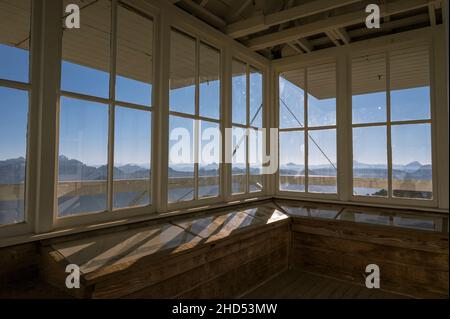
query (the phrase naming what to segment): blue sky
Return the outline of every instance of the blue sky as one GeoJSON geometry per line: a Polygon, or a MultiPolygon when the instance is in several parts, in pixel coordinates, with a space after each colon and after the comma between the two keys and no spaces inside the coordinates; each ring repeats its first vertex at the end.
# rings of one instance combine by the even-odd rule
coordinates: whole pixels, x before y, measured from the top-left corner
{"type": "MultiPolygon", "coordinates": [[[[81,101],[63,98],[61,102],[61,117],[60,154],[80,160],[90,165],[105,165],[107,157],[108,106],[104,104],[81,101]]],[[[150,164],[150,151],[151,112],[116,108],[116,165],[130,163],[146,166],[150,164]]],[[[26,91],[0,87],[0,160],[25,156],[27,114],[28,100],[26,91]]],[[[424,164],[430,164],[430,128],[428,124],[416,124],[404,126],[392,126],[393,164],[406,164],[416,160],[424,164]]],[[[109,74],[65,62],[62,67],[62,89],[69,91],[107,98],[109,94],[109,74]]],[[[391,92],[392,120],[411,120],[429,118],[429,87],[425,87],[391,92]]],[[[386,145],[385,129],[381,128],[355,129],[354,144],[354,159],[361,162],[376,164],[386,163],[386,145]]],[[[353,96],[353,117],[355,124],[386,121],[386,97],[384,92],[353,96]]],[[[0,78],[23,82],[28,82],[28,52],[0,44],[0,78]]],[[[116,99],[123,101],[151,107],[151,85],[117,76],[116,99]]],[[[335,99],[319,100],[309,95],[309,125],[334,125],[336,120],[335,99]]],[[[294,163],[302,165],[304,152],[303,137],[298,133],[283,133],[280,138],[281,164],[294,163]]],[[[200,93],[200,113],[204,116],[219,118],[219,108],[220,84],[217,80],[201,84],[200,93]]],[[[280,89],[281,95],[300,121],[304,123],[303,105],[304,91],[282,79],[280,89]]],[[[246,117],[245,103],[246,99],[245,76],[233,78],[233,122],[244,124],[246,117]]],[[[170,97],[171,110],[193,113],[195,102],[195,91],[192,86],[171,91],[170,97]]],[[[321,132],[310,132],[311,136],[320,146],[331,160],[336,162],[336,133],[333,129],[321,132]]],[[[250,76],[250,118],[254,115],[261,104],[262,98],[257,89],[261,87],[262,79],[259,73],[253,72],[250,76]]],[[[310,164],[327,164],[328,160],[310,143],[310,164]]],[[[282,106],[280,128],[298,127],[298,124],[282,106]]],[[[192,132],[192,121],[171,117],[171,127],[183,126],[192,132]]],[[[261,112],[253,124],[259,126],[263,123],[261,112]]]]}
{"type": "MultiPolygon", "coordinates": [[[[392,125],[392,134],[393,164],[403,165],[415,161],[425,164],[431,164],[431,132],[429,124],[412,124],[408,125],[392,125]]],[[[387,164],[387,130],[385,125],[375,127],[354,129],[353,142],[354,150],[353,155],[355,161],[370,164],[387,164]]],[[[391,116],[393,121],[415,120],[430,118],[429,86],[391,92],[391,116]]],[[[352,116],[354,124],[386,122],[386,92],[381,92],[352,96],[352,116]]],[[[284,132],[280,140],[280,165],[291,163],[304,165],[304,138],[302,133],[284,132]]],[[[310,126],[335,124],[336,115],[335,110],[335,99],[327,99],[319,100],[309,94],[308,122],[310,126]]],[[[303,90],[283,78],[280,78],[280,97],[286,103],[300,123],[304,126],[304,102],[305,94],[303,90]]],[[[335,134],[329,131],[321,134],[316,131],[310,131],[310,135],[333,162],[336,157],[335,134]]],[[[280,100],[280,128],[294,128],[301,127],[280,100]]],[[[309,165],[320,165],[330,163],[310,140],[309,165]]]]}

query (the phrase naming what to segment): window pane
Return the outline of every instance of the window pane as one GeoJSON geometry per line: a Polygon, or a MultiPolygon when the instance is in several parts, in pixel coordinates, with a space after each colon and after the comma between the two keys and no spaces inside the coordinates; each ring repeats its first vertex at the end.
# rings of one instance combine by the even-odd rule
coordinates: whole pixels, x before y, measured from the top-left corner
{"type": "Polygon", "coordinates": [[[105,211],[107,207],[107,185],[108,167],[107,163],[108,145],[108,105],[62,97],[60,109],[59,156],[59,172],[57,193],[58,199],[58,213],[60,217],[85,213],[105,211]]]}
{"type": "Polygon", "coordinates": [[[0,3],[0,78],[10,80],[22,82],[29,82],[29,55],[31,8],[31,4],[30,0],[2,0],[0,3]]]}
{"type": "Polygon", "coordinates": [[[419,48],[415,47],[410,49],[397,50],[390,53],[391,107],[391,115],[393,121],[409,120],[430,119],[430,99],[429,68],[428,47],[419,48]]]}
{"type": "Polygon", "coordinates": [[[336,65],[333,63],[312,67],[307,69],[308,93],[308,124],[310,127],[319,126],[328,126],[336,124],[336,65]]]}
{"type": "Polygon", "coordinates": [[[250,71],[250,79],[249,77],[250,85],[250,125],[252,126],[261,128],[263,119],[263,80],[262,73],[257,70],[252,68],[250,71]]]}
{"type": "Polygon", "coordinates": [[[147,106],[151,106],[152,102],[153,56],[153,23],[151,20],[124,8],[119,5],[118,10],[117,45],[116,72],[116,100],[126,102],[147,106]]]}
{"type": "Polygon", "coordinates": [[[196,83],[195,79],[196,71],[195,72],[196,66],[195,60],[196,54],[196,40],[172,29],[171,36],[170,73],[170,110],[172,111],[190,114],[195,114],[195,87],[196,83]]]}
{"type": "Polygon", "coordinates": [[[24,91],[0,87],[0,188],[0,225],[16,223],[24,221],[24,212],[26,151],[28,111],[28,92],[24,91]]]}
{"type": "MultiPolygon", "coordinates": [[[[78,29],[63,29],[62,53],[61,90],[67,91],[105,98],[109,98],[109,82],[110,50],[111,6],[110,1],[104,0],[100,0],[85,7],[82,11],[82,32],[78,29]]],[[[70,4],[77,4],[83,7],[84,3],[79,0],[64,0],[64,7],[70,4]]],[[[63,16],[67,14],[63,11],[63,16]]]]}
{"type": "Polygon", "coordinates": [[[384,54],[359,57],[352,59],[352,102],[353,124],[363,123],[386,122],[386,63],[384,54]]]}
{"type": "Polygon", "coordinates": [[[114,165],[114,182],[113,189],[114,193],[113,198],[114,208],[120,208],[140,206],[145,206],[150,204],[151,189],[150,179],[151,175],[151,113],[147,111],[133,109],[122,107],[116,107],[115,112],[114,165]]]}
{"type": "Polygon", "coordinates": [[[232,132],[233,133],[232,140],[233,159],[232,160],[232,193],[235,194],[246,193],[247,177],[247,151],[246,153],[247,144],[246,129],[241,128],[237,127],[233,127],[232,132]]]}
{"type": "Polygon", "coordinates": [[[363,196],[379,196],[386,197],[388,192],[388,175],[387,152],[387,131],[386,126],[376,126],[372,127],[353,128],[353,194],[363,196]]]}
{"type": "Polygon", "coordinates": [[[199,107],[201,116],[210,118],[219,119],[220,115],[220,55],[219,51],[205,44],[201,43],[200,46],[200,88],[199,107]]]}
{"type": "Polygon", "coordinates": [[[170,116],[169,133],[169,167],[168,176],[169,180],[168,191],[168,201],[171,203],[194,200],[194,196],[194,120],[175,116],[170,116]]]}
{"type": "Polygon", "coordinates": [[[238,124],[247,124],[247,93],[246,70],[246,66],[245,64],[235,60],[233,60],[232,65],[232,122],[238,124]]]}
{"type": "Polygon", "coordinates": [[[427,199],[432,199],[432,176],[431,153],[431,124],[415,124],[413,125],[392,125],[392,154],[393,176],[393,197],[427,199]]]}
{"type": "Polygon", "coordinates": [[[280,132],[279,137],[279,143],[280,173],[279,171],[280,179],[280,190],[305,192],[305,153],[304,134],[303,130],[298,132],[280,132]]]}
{"type": "Polygon", "coordinates": [[[249,133],[249,170],[250,174],[249,179],[249,192],[260,192],[263,188],[263,177],[261,174],[262,166],[263,144],[263,136],[262,131],[258,131],[250,128],[249,133]]]}
{"type": "Polygon", "coordinates": [[[202,121],[200,122],[199,159],[199,175],[198,188],[199,198],[217,197],[219,194],[219,167],[221,155],[221,137],[219,124],[212,122],[202,121]]]}
{"type": "Polygon", "coordinates": [[[305,100],[304,102],[305,72],[304,68],[297,70],[284,73],[279,77],[279,90],[280,102],[279,111],[280,117],[279,124],[280,128],[303,128],[305,123],[304,118],[304,110],[305,100]]]}
{"type": "Polygon", "coordinates": [[[308,181],[308,191],[318,193],[337,193],[337,166],[336,137],[336,129],[329,130],[309,131],[308,146],[308,174],[309,172],[308,181]]]}

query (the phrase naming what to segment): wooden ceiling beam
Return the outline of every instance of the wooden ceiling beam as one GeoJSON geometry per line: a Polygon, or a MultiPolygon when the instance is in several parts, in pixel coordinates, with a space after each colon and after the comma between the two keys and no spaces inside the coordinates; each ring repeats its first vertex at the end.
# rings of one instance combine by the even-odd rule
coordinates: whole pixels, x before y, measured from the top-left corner
{"type": "Polygon", "coordinates": [[[428,11],[430,20],[430,24],[431,26],[435,26],[436,24],[436,20],[435,5],[434,3],[430,3],[428,6],[428,11]]]}
{"type": "Polygon", "coordinates": [[[318,1],[313,1],[277,12],[270,14],[257,16],[233,23],[226,27],[226,33],[233,38],[237,38],[252,34],[269,28],[287,22],[330,10],[347,5],[361,1],[362,0],[316,0],[318,1]]]}
{"type": "Polygon", "coordinates": [[[341,45],[339,41],[333,31],[334,30],[328,30],[330,31],[325,31],[325,33],[330,40],[337,46],[340,46],[341,45]]]}
{"type": "Polygon", "coordinates": [[[346,28],[338,28],[334,30],[334,31],[338,38],[339,37],[344,43],[345,44],[349,44],[351,41],[351,39],[349,35],[345,29],[346,28]]]}
{"type": "MultiPolygon", "coordinates": [[[[347,32],[351,38],[356,38],[376,33],[384,32],[388,31],[392,29],[401,28],[416,24],[425,23],[429,21],[428,13],[425,13],[417,15],[401,19],[383,23],[380,29],[369,29],[365,28],[355,29],[347,32]]],[[[323,37],[319,38],[309,41],[311,46],[321,46],[329,42],[328,37],[323,37]]]]}
{"type": "MultiPolygon", "coordinates": [[[[362,11],[353,12],[328,18],[307,24],[298,26],[283,30],[283,31],[257,37],[250,40],[246,43],[249,48],[253,50],[259,50],[268,47],[294,41],[295,39],[302,38],[322,33],[339,28],[364,22],[367,16],[367,12],[360,10],[362,11]]],[[[382,5],[380,13],[382,17],[401,13],[415,9],[427,7],[431,0],[399,0],[394,2],[382,5]]]]}
{"type": "Polygon", "coordinates": [[[226,17],[226,21],[228,22],[232,21],[241,15],[244,10],[252,3],[252,0],[237,0],[230,10],[230,12],[228,16],[226,17]]]}
{"type": "Polygon", "coordinates": [[[287,43],[287,45],[293,49],[299,54],[303,54],[303,51],[298,47],[297,46],[295,43],[287,43]]]}
{"type": "Polygon", "coordinates": [[[312,44],[306,39],[298,39],[294,41],[297,43],[298,47],[299,46],[306,52],[308,53],[313,51],[314,48],[312,44]]]}
{"type": "Polygon", "coordinates": [[[181,0],[177,2],[177,5],[183,8],[193,15],[197,16],[198,18],[202,19],[211,25],[218,28],[222,30],[224,29],[227,23],[222,19],[203,7],[192,0],[181,0]]]}

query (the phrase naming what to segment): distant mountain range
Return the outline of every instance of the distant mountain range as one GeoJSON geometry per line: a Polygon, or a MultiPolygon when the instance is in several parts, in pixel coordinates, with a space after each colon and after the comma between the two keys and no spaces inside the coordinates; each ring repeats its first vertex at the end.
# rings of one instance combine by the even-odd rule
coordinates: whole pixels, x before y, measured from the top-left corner
{"type": "MultiPolygon", "coordinates": [[[[63,156],[59,156],[59,179],[63,181],[86,180],[106,180],[108,171],[107,166],[101,166],[97,167],[87,165],[80,161],[63,156]]],[[[25,181],[25,160],[22,156],[18,158],[0,161],[0,184],[17,184],[25,181]]],[[[432,170],[431,165],[423,165],[416,161],[405,165],[394,165],[393,170],[394,178],[401,179],[407,179],[430,180],[432,177],[432,170]]],[[[141,166],[133,164],[126,164],[114,168],[114,175],[116,179],[134,179],[149,178],[151,175],[151,170],[141,166]]],[[[358,177],[384,178],[388,177],[385,165],[359,163],[355,161],[353,164],[354,168],[354,175],[358,177]]],[[[168,173],[169,177],[193,177],[193,165],[180,164],[171,166],[168,173]]],[[[330,165],[317,165],[309,167],[309,175],[334,176],[336,175],[335,169],[330,165]]],[[[280,166],[280,175],[304,175],[304,166],[291,163],[280,166]]],[[[219,168],[219,164],[211,164],[199,167],[200,176],[216,176],[219,168]]],[[[242,167],[233,167],[233,174],[244,174],[246,169],[242,167]]],[[[258,174],[258,169],[252,168],[251,173],[258,174]]]]}
{"type": "MultiPolygon", "coordinates": [[[[432,179],[432,165],[424,165],[416,161],[403,165],[393,165],[393,177],[396,179],[407,179],[428,180],[432,179]]],[[[387,178],[387,170],[386,165],[380,164],[367,164],[354,161],[353,164],[353,173],[355,177],[378,178],[387,178]]],[[[310,166],[308,171],[309,175],[332,176],[336,176],[336,170],[329,164],[327,165],[320,165],[310,166]]],[[[304,165],[300,165],[292,163],[290,163],[280,166],[280,175],[305,175],[305,170],[304,165]]]]}
{"type": "Polygon", "coordinates": [[[19,158],[0,161],[0,184],[15,184],[23,182],[25,179],[25,167],[26,163],[25,158],[19,156],[19,158]]]}

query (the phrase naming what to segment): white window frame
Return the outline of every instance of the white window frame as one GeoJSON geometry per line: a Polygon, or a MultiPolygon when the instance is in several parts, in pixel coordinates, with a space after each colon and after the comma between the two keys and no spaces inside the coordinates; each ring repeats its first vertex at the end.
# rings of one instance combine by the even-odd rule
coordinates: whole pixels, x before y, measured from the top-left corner
{"type": "Polygon", "coordinates": [[[36,201],[36,177],[34,167],[37,163],[36,146],[38,139],[38,111],[39,97],[38,93],[40,80],[39,75],[40,71],[39,66],[41,41],[41,34],[38,29],[42,22],[42,4],[30,0],[29,22],[30,26],[29,52],[28,59],[29,63],[28,74],[28,82],[20,82],[12,80],[0,79],[0,87],[25,91],[28,93],[28,108],[26,140],[26,158],[24,196],[24,221],[17,223],[0,225],[0,239],[23,234],[31,232],[34,228],[35,219],[34,208],[36,201]]]}
{"type": "MultiPolygon", "coordinates": [[[[229,106],[230,108],[230,125],[226,128],[239,128],[248,132],[251,130],[257,130],[266,129],[267,140],[269,140],[270,127],[271,127],[268,117],[267,94],[266,95],[268,85],[267,74],[264,67],[255,63],[242,56],[236,55],[232,55],[230,63],[230,67],[231,69],[233,61],[245,65],[246,97],[246,101],[245,105],[246,109],[246,117],[245,124],[238,123],[234,123],[232,114],[233,110],[233,103],[231,96],[229,106]],[[261,74],[262,80],[262,107],[261,111],[262,127],[250,125],[250,78],[251,70],[254,70],[261,74]]],[[[250,141],[250,135],[247,133],[245,134],[246,172],[245,192],[233,194],[232,189],[233,175],[231,162],[229,165],[230,166],[228,191],[230,200],[241,200],[251,198],[258,198],[266,196],[269,192],[267,185],[268,176],[261,173],[262,188],[260,191],[252,192],[250,190],[250,165],[249,161],[250,141]]],[[[232,82],[232,72],[230,68],[230,97],[233,93],[232,82]]],[[[266,151],[268,153],[270,144],[266,141],[266,151]]]]}
{"type": "MultiPolygon", "coordinates": [[[[386,96],[386,122],[381,122],[354,124],[351,119],[351,128],[360,128],[377,126],[386,128],[387,136],[387,150],[388,196],[384,197],[357,195],[353,195],[353,168],[351,171],[351,200],[355,202],[362,202],[386,204],[391,204],[401,206],[408,206],[431,207],[436,206],[438,202],[437,180],[436,145],[435,114],[435,89],[433,72],[434,64],[432,45],[429,41],[417,41],[416,44],[397,45],[365,51],[353,52],[349,55],[349,68],[351,69],[351,59],[363,55],[383,54],[385,58],[386,70],[385,88],[386,96]],[[431,200],[409,198],[398,198],[392,196],[392,173],[393,169],[392,156],[392,141],[391,130],[392,126],[400,125],[407,125],[410,124],[430,124],[431,130],[431,153],[432,175],[432,192],[433,196],[431,200]],[[390,53],[396,50],[406,48],[413,48],[428,47],[429,64],[430,108],[430,119],[418,120],[409,120],[391,121],[391,115],[390,62],[390,53]]],[[[351,85],[351,71],[349,72],[350,94],[348,100],[350,105],[352,105],[351,85]]],[[[353,161],[353,147],[350,147],[351,158],[353,161]]],[[[349,145],[353,145],[353,133],[352,135],[352,143],[349,145]]]]}
{"type": "MultiPolygon", "coordinates": [[[[304,69],[305,88],[302,89],[304,93],[304,123],[303,128],[279,128],[279,132],[303,132],[305,149],[304,156],[305,176],[305,191],[301,192],[284,190],[280,190],[280,176],[279,171],[276,175],[276,182],[277,194],[281,196],[285,195],[294,197],[315,199],[315,198],[335,200],[339,199],[340,189],[340,179],[339,156],[340,152],[338,138],[340,124],[338,118],[338,103],[339,103],[337,86],[338,80],[338,72],[337,59],[333,58],[321,61],[320,63],[315,63],[315,62],[304,64],[301,67],[289,69],[292,70],[304,69]],[[309,148],[310,142],[309,135],[309,131],[323,131],[326,130],[335,130],[336,134],[336,168],[337,172],[336,179],[336,193],[327,193],[309,192],[308,186],[309,184],[309,157],[309,148]],[[335,81],[336,89],[336,110],[336,124],[332,125],[314,126],[310,127],[308,121],[308,103],[309,99],[308,86],[308,69],[322,64],[334,64],[336,77],[335,81]]],[[[277,106],[276,111],[277,127],[279,127],[279,110],[281,106],[279,96],[279,79],[282,73],[290,71],[288,70],[277,72],[277,106]]],[[[278,146],[278,154],[279,158],[278,162],[280,163],[280,149],[278,146]]]]}
{"type": "MultiPolygon", "coordinates": [[[[337,135],[338,179],[338,198],[330,198],[324,194],[309,194],[285,192],[278,189],[279,181],[279,172],[277,175],[275,198],[300,199],[322,202],[393,208],[435,211],[448,213],[448,188],[448,180],[444,177],[436,178],[443,172],[448,172],[448,139],[442,138],[442,134],[448,134],[448,108],[437,108],[437,104],[447,104],[445,70],[436,63],[444,63],[445,52],[442,38],[445,33],[442,25],[436,27],[414,30],[370,40],[353,43],[349,45],[317,51],[306,55],[289,57],[272,62],[273,72],[275,79],[275,103],[278,103],[278,77],[280,73],[294,69],[298,69],[317,64],[327,63],[334,59],[337,63],[337,135]],[[351,56],[358,56],[389,52],[398,49],[416,47],[425,45],[429,47],[430,87],[431,136],[432,140],[433,200],[407,199],[395,198],[388,200],[384,198],[371,198],[360,196],[353,196],[353,172],[352,161],[353,155],[352,120],[351,65],[351,56]]],[[[276,104],[275,125],[278,125],[279,105],[276,104]]],[[[416,121],[401,121],[407,123],[416,121]]]]}
{"type": "MultiPolygon", "coordinates": [[[[58,199],[56,193],[58,182],[58,173],[55,174],[54,188],[55,198],[53,202],[53,221],[52,223],[54,228],[63,228],[98,222],[112,221],[121,218],[151,215],[155,213],[155,190],[157,186],[154,172],[157,171],[157,162],[154,147],[158,131],[156,118],[158,111],[158,96],[156,82],[158,76],[156,67],[158,58],[158,50],[156,49],[158,44],[158,17],[156,13],[150,10],[142,11],[125,3],[123,8],[132,12],[139,14],[152,21],[153,25],[153,33],[152,44],[154,55],[152,62],[153,73],[152,86],[152,97],[151,106],[143,106],[121,101],[115,100],[115,94],[117,51],[117,46],[118,6],[122,6],[122,2],[118,0],[111,0],[111,9],[110,57],[109,76],[109,98],[103,98],[77,93],[64,91],[59,88],[57,99],[57,103],[58,123],[61,97],[66,97],[105,104],[109,106],[108,129],[108,156],[107,201],[107,208],[105,211],[82,213],[74,215],[61,217],[58,216],[58,199]],[[150,195],[151,200],[150,205],[117,209],[113,209],[113,178],[114,160],[115,110],[116,106],[139,110],[148,111],[151,115],[151,177],[149,181],[151,191],[150,195]]],[[[56,158],[59,154],[59,129],[56,133],[56,158]]],[[[60,55],[62,50],[62,36],[59,43],[61,44],[60,55]]],[[[61,77],[61,68],[59,68],[59,78],[61,77]]],[[[62,54],[58,62],[62,63],[62,54]]],[[[58,168],[58,161],[56,160],[56,171],[58,168]]],[[[58,89],[60,86],[60,79],[58,83],[58,89]]]]}
{"type": "MultiPolygon", "coordinates": [[[[198,160],[199,154],[199,121],[203,121],[218,124],[221,134],[224,130],[223,119],[223,105],[222,101],[223,91],[223,57],[223,48],[210,43],[209,41],[193,34],[185,32],[176,27],[170,27],[170,35],[174,31],[192,38],[195,42],[195,107],[194,114],[183,113],[170,110],[170,105],[168,105],[168,117],[173,116],[194,121],[193,129],[194,133],[193,142],[193,149],[194,151],[193,158],[198,160]],[[200,69],[200,47],[202,44],[210,47],[217,51],[219,55],[219,76],[220,86],[219,109],[219,119],[205,117],[200,115],[200,85],[199,81],[200,69]]],[[[223,165],[219,163],[219,171],[218,180],[219,191],[218,196],[203,198],[199,198],[198,194],[199,192],[199,162],[195,159],[194,166],[193,191],[193,199],[188,201],[172,202],[174,203],[167,202],[168,210],[174,210],[193,207],[203,205],[207,205],[222,202],[224,197],[224,191],[222,187],[223,171],[223,165]]],[[[221,143],[222,148],[220,161],[223,162],[223,143],[221,143]]],[[[167,187],[165,188],[168,197],[169,176],[167,179],[167,187]]]]}
{"type": "MultiPolygon", "coordinates": [[[[270,61],[247,48],[168,2],[156,0],[120,0],[152,17],[154,26],[154,68],[152,141],[158,141],[152,148],[152,200],[154,214],[148,209],[88,215],[55,223],[56,179],[58,119],[57,105],[59,98],[58,90],[60,82],[62,20],[62,1],[56,1],[50,5],[45,5],[43,1],[32,1],[30,70],[31,88],[27,149],[26,190],[26,223],[0,226],[0,247],[91,230],[160,218],[171,215],[188,214],[193,210],[215,207],[271,197],[301,199],[317,201],[355,204],[380,207],[395,207],[448,213],[449,204],[448,197],[448,89],[446,29],[441,25],[403,32],[399,34],[358,42],[336,48],[324,49],[307,54],[270,61]],[[177,211],[173,206],[169,211],[167,204],[168,129],[169,61],[170,44],[167,40],[172,27],[193,35],[221,50],[221,90],[222,120],[224,127],[231,128],[231,60],[235,58],[253,65],[263,73],[264,127],[278,127],[278,73],[314,63],[329,62],[330,58],[337,60],[337,121],[338,185],[339,195],[337,199],[325,198],[322,193],[317,197],[302,197],[279,193],[277,175],[264,175],[264,192],[260,194],[251,194],[240,196],[231,196],[231,164],[223,165],[221,175],[222,202],[209,204],[197,201],[190,203],[192,210],[186,207],[177,211]],[[350,53],[359,54],[364,51],[372,52],[384,47],[417,45],[418,41],[430,45],[432,134],[433,170],[433,201],[417,202],[410,200],[406,202],[360,200],[352,199],[351,135],[351,104],[349,57],[350,53]]],[[[1,80],[0,85],[9,86],[14,84],[1,80]]]]}

